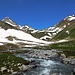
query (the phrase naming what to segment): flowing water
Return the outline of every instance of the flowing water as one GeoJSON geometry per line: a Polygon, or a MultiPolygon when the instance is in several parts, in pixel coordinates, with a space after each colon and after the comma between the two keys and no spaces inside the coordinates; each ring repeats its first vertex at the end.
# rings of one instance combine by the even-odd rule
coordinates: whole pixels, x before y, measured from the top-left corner
{"type": "Polygon", "coordinates": [[[73,75],[72,71],[75,67],[72,65],[67,64],[63,64],[59,62],[55,61],[42,59],[36,58],[30,58],[28,57],[24,54],[17,54],[15,55],[23,58],[27,60],[34,60],[39,63],[39,66],[35,68],[29,70],[25,72],[25,75],[73,75]]]}

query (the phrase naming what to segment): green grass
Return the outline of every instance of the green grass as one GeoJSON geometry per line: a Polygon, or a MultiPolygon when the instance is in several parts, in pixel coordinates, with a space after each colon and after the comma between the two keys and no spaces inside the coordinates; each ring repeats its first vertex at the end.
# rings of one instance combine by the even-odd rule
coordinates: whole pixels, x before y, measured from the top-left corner
{"type": "Polygon", "coordinates": [[[68,50],[75,50],[75,40],[71,40],[71,41],[59,43],[57,43],[50,45],[51,49],[58,49],[63,50],[61,49],[68,50]]]}
{"type": "Polygon", "coordinates": [[[47,46],[44,46],[41,47],[39,46],[33,48],[37,49],[41,49],[48,50],[49,48],[49,50],[53,49],[60,50],[75,50],[75,40],[70,40],[70,41],[58,43],[51,44],[47,46]]]}
{"type": "Polygon", "coordinates": [[[75,57],[75,50],[67,50],[69,51],[64,50],[63,52],[66,56],[67,57],[71,57],[69,56],[74,57],[75,57]]]}
{"type": "Polygon", "coordinates": [[[5,63],[2,62],[6,62],[6,63],[10,62],[9,66],[10,65],[13,63],[14,60],[14,64],[21,63],[25,63],[25,60],[21,58],[17,57],[13,55],[4,53],[0,53],[0,67],[5,66],[7,66],[3,64],[5,63]]]}
{"type": "MultiPolygon", "coordinates": [[[[28,53],[30,51],[26,50],[16,50],[15,52],[11,52],[11,54],[15,53],[16,54],[28,53]]],[[[9,51],[8,53],[10,53],[9,51]]]]}
{"type": "MultiPolygon", "coordinates": [[[[17,57],[11,54],[4,53],[0,53],[0,68],[3,67],[7,66],[6,67],[7,69],[11,69],[12,67],[13,71],[21,71],[18,69],[18,65],[16,64],[20,63],[23,64],[27,64],[29,61],[24,60],[23,58],[17,57]]],[[[6,74],[4,75],[9,75],[9,73],[8,72],[4,73],[0,72],[0,75],[6,74]]]]}
{"type": "Polygon", "coordinates": [[[60,43],[53,44],[51,45],[51,49],[54,49],[63,51],[63,52],[67,57],[71,57],[70,56],[75,58],[75,40],[71,40],[71,41],[60,43]]]}
{"type": "Polygon", "coordinates": [[[71,25],[69,25],[64,29],[55,36],[52,40],[56,40],[69,39],[75,39],[75,21],[71,21],[70,24],[71,25]],[[66,33],[66,31],[69,31],[69,34],[66,33]]]}
{"type": "Polygon", "coordinates": [[[48,35],[47,32],[37,32],[33,34],[30,34],[36,38],[40,38],[46,35],[48,35]]]}

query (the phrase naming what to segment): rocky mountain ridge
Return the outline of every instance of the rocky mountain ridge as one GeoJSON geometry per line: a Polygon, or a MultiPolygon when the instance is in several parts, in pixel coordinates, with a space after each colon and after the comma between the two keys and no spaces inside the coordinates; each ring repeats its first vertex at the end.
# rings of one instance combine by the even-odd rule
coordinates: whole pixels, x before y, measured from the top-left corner
{"type": "Polygon", "coordinates": [[[74,15],[70,15],[72,16],[69,16],[65,18],[61,21],[52,27],[47,28],[42,30],[37,30],[28,26],[29,25],[25,25],[23,26],[19,25],[16,23],[11,19],[9,17],[5,17],[1,22],[0,20],[0,43],[1,45],[7,42],[10,43],[22,45],[24,45],[24,47],[32,47],[37,45],[38,47],[39,45],[42,46],[50,44],[59,42],[63,42],[74,38],[74,36],[73,36],[75,32],[74,30],[75,28],[75,17],[74,15]],[[48,41],[53,41],[51,42],[46,42],[48,41]],[[62,36],[63,34],[63,38],[62,36]],[[70,37],[71,35],[71,39],[70,37]]]}
{"type": "MultiPolygon", "coordinates": [[[[50,27],[42,30],[37,31],[36,33],[32,34],[35,37],[43,40],[46,40],[49,41],[49,40],[52,40],[54,37],[56,37],[56,35],[58,35],[60,32],[64,31],[65,28],[68,28],[70,25],[72,29],[72,27],[75,27],[73,25],[75,21],[75,16],[73,15],[72,16],[69,16],[65,18],[55,25],[53,27],[50,27]],[[37,33],[37,34],[36,34],[37,33]]],[[[69,34],[69,31],[67,29],[66,32],[67,34],[69,34]]]]}

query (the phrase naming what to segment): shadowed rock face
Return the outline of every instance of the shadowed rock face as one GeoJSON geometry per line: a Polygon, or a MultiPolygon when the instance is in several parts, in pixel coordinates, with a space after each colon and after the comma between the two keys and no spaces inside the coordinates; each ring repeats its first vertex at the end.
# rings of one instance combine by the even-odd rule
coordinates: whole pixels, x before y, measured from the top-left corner
{"type": "Polygon", "coordinates": [[[18,25],[8,17],[6,17],[1,21],[7,22],[5,23],[9,23],[13,25],[18,25]]]}
{"type": "Polygon", "coordinates": [[[11,18],[7,17],[5,17],[2,21],[14,27],[19,28],[20,28],[18,24],[14,22],[11,18]]]}

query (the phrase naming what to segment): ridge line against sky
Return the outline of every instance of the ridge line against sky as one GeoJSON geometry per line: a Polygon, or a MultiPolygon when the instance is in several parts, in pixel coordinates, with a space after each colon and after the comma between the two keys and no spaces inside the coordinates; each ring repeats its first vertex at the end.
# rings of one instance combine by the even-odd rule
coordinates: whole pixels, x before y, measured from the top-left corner
{"type": "Polygon", "coordinates": [[[75,14],[75,0],[1,0],[0,3],[0,20],[6,17],[7,16],[9,17],[17,23],[21,25],[27,24],[28,25],[33,28],[38,29],[48,28],[49,27],[54,25],[55,24],[56,24],[63,19],[69,15],[71,15],[75,14]]]}

